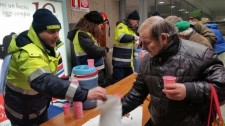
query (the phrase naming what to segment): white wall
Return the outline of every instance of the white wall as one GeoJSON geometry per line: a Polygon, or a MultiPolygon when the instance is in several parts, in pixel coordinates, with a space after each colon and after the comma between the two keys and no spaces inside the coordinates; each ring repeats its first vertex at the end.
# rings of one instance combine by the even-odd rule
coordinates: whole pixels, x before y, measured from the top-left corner
{"type": "MultiPolygon", "coordinates": [[[[67,41],[65,37],[65,28],[69,27],[64,25],[69,23],[68,22],[64,22],[65,17],[63,16],[68,15],[64,13],[67,11],[63,11],[62,2],[55,0],[56,1],[50,0],[52,1],[42,0],[0,0],[0,29],[1,27],[0,34],[0,44],[2,44],[2,41],[4,36],[9,34],[12,32],[14,32],[18,34],[23,31],[29,29],[30,26],[32,22],[33,18],[32,19],[33,13],[37,10],[35,9],[44,8],[51,10],[59,20],[60,21],[62,25],[62,29],[61,29],[59,34],[60,38],[63,42],[67,41]]],[[[67,59],[66,58],[66,54],[65,50],[66,50],[65,46],[62,46],[59,50],[62,55],[63,59],[63,63],[65,64],[65,67],[67,67],[66,64],[67,59]]],[[[2,60],[0,60],[0,67],[2,64],[2,60]]],[[[68,73],[68,69],[65,69],[65,72],[68,73]]],[[[1,71],[1,66],[0,69],[1,71]]]]}

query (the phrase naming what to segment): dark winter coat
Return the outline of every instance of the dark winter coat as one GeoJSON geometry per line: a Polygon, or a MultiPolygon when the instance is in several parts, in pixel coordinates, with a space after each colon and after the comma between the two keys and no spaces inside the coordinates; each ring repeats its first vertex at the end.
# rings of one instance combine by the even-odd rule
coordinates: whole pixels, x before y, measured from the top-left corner
{"type": "Polygon", "coordinates": [[[218,60],[216,55],[213,50],[202,45],[198,43],[185,40],[180,40],[176,34],[172,40],[169,46],[162,52],[158,55],[152,58],[146,56],[140,68],[140,71],[133,86],[129,92],[122,99],[123,111],[123,115],[129,112],[143,103],[143,102],[149,93],[151,97],[151,101],[148,108],[151,116],[151,119],[154,125],[152,126],[205,126],[207,122],[208,113],[209,107],[209,100],[210,90],[209,83],[213,83],[217,91],[220,102],[225,99],[225,69],[223,66],[222,62],[218,60]],[[163,81],[161,77],[165,75],[177,76],[177,83],[183,83],[186,88],[186,95],[185,99],[181,101],[177,101],[169,99],[166,96],[162,91],[163,89],[163,81]]]}

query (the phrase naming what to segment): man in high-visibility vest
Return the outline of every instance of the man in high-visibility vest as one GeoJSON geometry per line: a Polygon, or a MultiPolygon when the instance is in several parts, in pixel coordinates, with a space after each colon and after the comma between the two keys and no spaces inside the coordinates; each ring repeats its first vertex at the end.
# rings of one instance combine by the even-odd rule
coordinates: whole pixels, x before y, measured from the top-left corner
{"type": "Polygon", "coordinates": [[[98,87],[89,90],[81,88],[80,86],[74,84],[69,81],[60,79],[56,76],[57,68],[59,57],[56,52],[57,48],[63,43],[59,39],[59,32],[61,28],[61,25],[57,18],[54,16],[52,12],[46,9],[38,9],[33,16],[33,21],[30,29],[25,31],[21,33],[16,37],[12,39],[9,46],[8,51],[12,56],[10,60],[4,99],[5,101],[5,109],[7,117],[11,121],[12,125],[25,126],[33,126],[39,125],[48,119],[47,113],[47,109],[52,98],[53,97],[61,99],[66,99],[72,101],[85,101],[86,99],[91,100],[106,100],[106,93],[104,88],[98,87]]]}
{"type": "Polygon", "coordinates": [[[112,58],[113,72],[113,78],[115,81],[116,82],[120,80],[133,73],[133,69],[134,49],[134,42],[140,38],[137,35],[137,30],[139,23],[138,25],[140,18],[138,13],[136,10],[134,11],[128,15],[127,19],[122,20],[117,22],[117,24],[114,33],[114,39],[113,54],[112,58]]]}

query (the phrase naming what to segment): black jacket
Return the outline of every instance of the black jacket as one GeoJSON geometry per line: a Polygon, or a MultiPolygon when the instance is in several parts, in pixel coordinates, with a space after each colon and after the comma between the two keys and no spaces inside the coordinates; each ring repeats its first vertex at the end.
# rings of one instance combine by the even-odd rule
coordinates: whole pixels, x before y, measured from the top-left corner
{"type": "Polygon", "coordinates": [[[213,83],[216,88],[220,102],[225,99],[225,70],[221,61],[218,60],[216,54],[210,49],[205,46],[201,45],[197,43],[185,40],[180,40],[176,34],[172,40],[169,46],[162,52],[158,55],[152,58],[146,56],[140,68],[140,71],[133,86],[129,92],[122,98],[123,110],[123,115],[129,112],[138,106],[142,104],[148,94],[151,96],[151,101],[149,105],[149,111],[151,115],[151,119],[155,126],[205,126],[207,122],[208,113],[209,107],[209,102],[210,88],[208,83],[213,83]],[[177,76],[177,83],[184,83],[187,92],[186,97],[183,101],[177,101],[168,99],[162,91],[163,87],[163,83],[162,76],[167,75],[177,76]]]}

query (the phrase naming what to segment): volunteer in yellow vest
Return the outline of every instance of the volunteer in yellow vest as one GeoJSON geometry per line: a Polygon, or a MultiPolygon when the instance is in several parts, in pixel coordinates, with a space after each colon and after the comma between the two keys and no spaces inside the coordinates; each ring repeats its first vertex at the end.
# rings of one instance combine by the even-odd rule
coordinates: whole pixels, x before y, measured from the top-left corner
{"type": "Polygon", "coordinates": [[[88,64],[87,63],[87,59],[94,59],[94,65],[99,71],[99,85],[103,87],[107,85],[105,81],[106,78],[103,70],[105,69],[104,61],[103,59],[107,52],[108,52],[108,48],[106,47],[100,47],[98,41],[102,36],[103,38],[103,33],[101,29],[101,26],[104,21],[101,15],[98,11],[90,11],[89,13],[85,14],[83,18],[80,19],[73,30],[69,32],[67,38],[72,41],[72,47],[74,54],[72,54],[73,58],[71,59],[75,60],[75,62],[72,66],[88,64]]]}
{"type": "Polygon", "coordinates": [[[24,126],[30,126],[39,125],[48,119],[47,116],[47,109],[52,97],[63,99],[67,99],[73,101],[83,101],[87,99],[94,100],[98,99],[101,100],[106,100],[106,93],[104,89],[100,87],[95,88],[90,90],[83,89],[79,86],[72,84],[68,81],[59,79],[55,74],[57,73],[58,56],[56,52],[57,47],[62,44],[59,39],[59,32],[61,28],[61,25],[57,18],[54,16],[52,12],[46,9],[38,9],[33,16],[33,21],[30,29],[21,33],[15,38],[12,39],[9,46],[8,51],[12,56],[9,66],[9,71],[7,77],[7,81],[4,100],[5,100],[5,108],[6,114],[9,119],[13,125],[24,126]]]}
{"type": "Polygon", "coordinates": [[[138,12],[136,10],[134,11],[128,15],[127,19],[123,20],[117,22],[116,27],[114,33],[114,40],[113,55],[112,59],[113,71],[113,78],[116,83],[118,81],[133,73],[133,69],[134,51],[134,41],[138,40],[139,38],[137,35],[138,23],[140,19],[138,12]]]}

